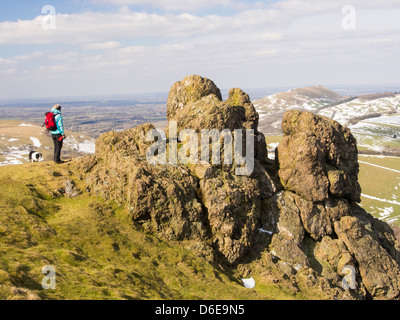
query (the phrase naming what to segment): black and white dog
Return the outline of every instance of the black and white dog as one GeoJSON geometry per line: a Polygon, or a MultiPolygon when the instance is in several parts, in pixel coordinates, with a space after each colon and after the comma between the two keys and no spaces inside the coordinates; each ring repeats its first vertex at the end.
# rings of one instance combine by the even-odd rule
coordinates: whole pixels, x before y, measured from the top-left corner
{"type": "Polygon", "coordinates": [[[42,158],[42,154],[35,151],[31,151],[29,154],[29,161],[33,163],[33,162],[37,162],[45,160],[42,158]]]}

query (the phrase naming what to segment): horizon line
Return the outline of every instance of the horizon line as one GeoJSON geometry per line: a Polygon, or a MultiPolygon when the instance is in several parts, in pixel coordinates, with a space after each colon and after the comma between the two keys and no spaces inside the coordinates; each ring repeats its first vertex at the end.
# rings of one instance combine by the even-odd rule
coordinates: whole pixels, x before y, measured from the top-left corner
{"type": "MultiPolygon", "coordinates": [[[[72,96],[73,95],[63,96],[44,97],[8,98],[0,98],[0,102],[25,102],[28,100],[33,100],[36,102],[44,102],[51,101],[68,102],[85,100],[90,101],[97,101],[101,99],[110,100],[122,101],[143,96],[165,96],[166,99],[169,93],[170,92],[156,91],[152,92],[128,93],[93,94],[72,96]]],[[[400,82],[398,83],[393,83],[379,84],[375,83],[357,84],[314,84],[309,84],[297,85],[260,87],[244,88],[242,90],[247,93],[253,91],[263,91],[276,90],[296,89],[308,87],[315,87],[322,86],[331,90],[350,89],[378,89],[388,88],[392,89],[397,86],[399,87],[399,91],[385,91],[388,92],[400,92],[400,82]]],[[[231,88],[229,89],[224,88],[220,90],[222,94],[227,94],[231,88]]],[[[383,93],[373,91],[370,93],[383,93]]],[[[275,93],[281,92],[279,91],[275,93]]]]}

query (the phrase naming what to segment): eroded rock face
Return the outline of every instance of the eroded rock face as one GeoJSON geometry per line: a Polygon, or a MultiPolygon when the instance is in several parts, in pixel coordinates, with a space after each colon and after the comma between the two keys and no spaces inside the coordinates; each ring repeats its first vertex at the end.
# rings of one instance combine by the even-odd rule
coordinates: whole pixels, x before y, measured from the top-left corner
{"type": "MultiPolygon", "coordinates": [[[[333,298],[367,298],[394,299],[400,297],[399,270],[400,257],[394,234],[388,225],[374,218],[357,205],[361,191],[358,183],[357,144],[349,130],[330,120],[307,112],[288,111],[282,125],[285,136],[277,151],[279,167],[255,159],[254,171],[248,176],[235,176],[235,165],[225,166],[208,164],[174,165],[148,164],[145,155],[152,142],[146,141],[146,133],[155,126],[147,124],[118,133],[111,132],[101,135],[96,143],[96,155],[80,159],[78,167],[92,192],[116,201],[129,209],[130,217],[134,223],[169,240],[191,240],[190,248],[206,259],[233,266],[261,256],[260,264],[272,270],[277,270],[294,281],[305,279],[307,285],[318,287],[333,298]],[[356,270],[356,289],[348,291],[341,286],[345,268],[350,266],[356,270]]],[[[211,80],[191,75],[174,85],[168,99],[168,118],[178,121],[178,128],[190,128],[198,130],[205,128],[253,129],[257,133],[258,116],[247,95],[239,89],[232,89],[226,102],[222,101],[220,91],[211,80]]],[[[257,146],[259,155],[266,151],[265,141],[257,146]]]]}
{"type": "Polygon", "coordinates": [[[195,75],[185,77],[182,81],[176,82],[171,89],[168,97],[167,106],[167,115],[168,121],[176,121],[178,132],[185,129],[193,129],[199,132],[204,129],[216,130],[221,131],[227,129],[231,131],[238,129],[250,129],[254,130],[255,142],[256,140],[255,149],[256,158],[262,160],[267,157],[266,145],[264,135],[257,131],[259,116],[250,100],[249,96],[240,89],[236,88],[230,90],[228,99],[223,102],[220,91],[211,80],[195,75]]]}
{"type": "Polygon", "coordinates": [[[285,137],[277,149],[277,159],[279,167],[279,178],[285,190],[277,200],[272,208],[278,218],[278,233],[273,236],[271,247],[276,256],[293,264],[312,266],[333,284],[339,287],[345,267],[355,267],[357,289],[352,293],[355,298],[383,298],[393,299],[400,296],[398,253],[393,233],[387,225],[374,218],[354,203],[360,201],[361,188],[358,183],[357,176],[359,171],[356,142],[349,129],[342,127],[339,123],[311,113],[292,110],[285,113],[282,125],[285,137]],[[299,254],[299,250],[308,253],[306,259],[299,254]],[[287,244],[290,237],[297,246],[287,244]],[[305,241],[305,234],[313,241],[305,241]],[[287,255],[288,249],[292,254],[287,255]]]}
{"type": "Polygon", "coordinates": [[[181,81],[176,82],[171,89],[168,97],[167,106],[167,117],[169,121],[177,121],[178,125],[178,131],[185,129],[194,129],[197,131],[204,129],[215,129],[220,130],[227,129],[231,130],[244,128],[251,129],[256,129],[258,124],[258,115],[247,94],[239,89],[234,89],[230,90],[228,100],[224,102],[219,89],[211,80],[194,75],[186,77],[181,81]]]}
{"type": "Polygon", "coordinates": [[[144,226],[147,230],[157,232],[167,239],[174,240],[204,238],[206,231],[203,221],[202,208],[196,197],[198,179],[192,176],[187,168],[180,166],[161,165],[157,166],[150,165],[145,158],[146,149],[151,144],[144,139],[148,131],[154,129],[154,126],[146,124],[120,133],[113,132],[105,133],[98,138],[96,144],[96,156],[87,158],[81,162],[81,169],[88,172],[86,178],[91,191],[106,198],[115,200],[129,209],[132,220],[144,226]]]}
{"type": "Polygon", "coordinates": [[[284,138],[277,150],[279,165],[279,174],[281,182],[286,189],[293,191],[307,200],[318,202],[324,201],[330,197],[344,198],[351,201],[360,202],[361,189],[358,182],[358,154],[356,141],[349,129],[342,126],[337,122],[321,116],[304,111],[291,110],[285,113],[282,124],[282,128],[284,132],[284,138]]]}
{"type": "MultiPolygon", "coordinates": [[[[102,134],[96,142],[96,155],[81,162],[81,170],[87,173],[87,180],[93,192],[114,200],[128,208],[134,222],[171,240],[180,240],[207,239],[212,248],[228,263],[235,263],[245,256],[253,246],[259,243],[264,246],[266,235],[260,232],[262,215],[264,214],[262,202],[276,192],[276,184],[259,161],[255,160],[253,173],[249,176],[236,176],[235,165],[218,165],[200,164],[185,166],[180,164],[150,165],[144,155],[153,142],[146,142],[146,134],[155,127],[149,123],[122,132],[110,132],[102,134]]],[[[215,129],[219,130],[252,129],[258,137],[255,141],[259,157],[266,156],[266,148],[264,136],[257,131],[258,117],[248,95],[239,89],[232,89],[226,102],[222,101],[220,91],[211,80],[197,76],[190,76],[172,86],[168,101],[168,119],[177,121],[178,131],[184,129],[215,129]]]]}
{"type": "Polygon", "coordinates": [[[364,225],[355,217],[348,216],[335,223],[335,230],[338,235],[340,240],[345,244],[349,251],[355,258],[358,264],[358,268],[363,283],[368,291],[373,297],[382,299],[393,299],[399,296],[400,292],[400,273],[397,264],[387,251],[367,232],[364,225]]]}
{"type": "Polygon", "coordinates": [[[198,191],[200,198],[206,212],[212,236],[213,244],[226,258],[229,263],[235,263],[257,244],[264,244],[267,240],[266,235],[260,232],[262,218],[264,214],[263,201],[274,194],[276,190],[274,183],[264,168],[258,162],[252,177],[234,175],[231,171],[226,172],[219,169],[215,169],[205,176],[201,178],[198,191]]]}
{"type": "Polygon", "coordinates": [[[180,116],[182,110],[186,105],[200,100],[211,95],[217,101],[222,101],[221,93],[217,86],[209,79],[194,75],[185,77],[182,81],[176,82],[172,87],[169,94],[167,104],[167,115],[168,119],[172,119],[176,116],[180,116]]]}

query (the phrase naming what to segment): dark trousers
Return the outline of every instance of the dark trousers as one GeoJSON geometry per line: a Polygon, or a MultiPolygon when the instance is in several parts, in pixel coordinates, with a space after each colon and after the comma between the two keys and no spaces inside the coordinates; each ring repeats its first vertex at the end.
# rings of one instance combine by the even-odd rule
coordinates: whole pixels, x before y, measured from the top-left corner
{"type": "Polygon", "coordinates": [[[61,161],[60,157],[62,148],[63,146],[63,140],[59,141],[60,137],[62,137],[62,135],[60,134],[53,134],[52,137],[54,145],[54,161],[57,162],[61,161]]]}

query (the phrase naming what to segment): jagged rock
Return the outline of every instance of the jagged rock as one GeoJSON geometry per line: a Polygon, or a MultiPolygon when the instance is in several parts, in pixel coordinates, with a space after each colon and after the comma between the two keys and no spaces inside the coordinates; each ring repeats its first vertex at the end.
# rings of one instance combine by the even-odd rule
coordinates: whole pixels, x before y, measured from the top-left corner
{"type": "MultiPolygon", "coordinates": [[[[342,199],[329,199],[322,203],[316,203],[304,199],[292,192],[288,191],[284,191],[279,194],[271,197],[269,204],[269,223],[276,221],[277,231],[280,233],[290,237],[299,245],[303,240],[305,233],[309,234],[312,238],[319,242],[324,236],[333,234],[333,223],[338,220],[343,216],[350,214],[350,209],[346,200],[342,199]]],[[[265,229],[272,228],[274,227],[266,225],[265,229]]]]}
{"type": "Polygon", "coordinates": [[[254,174],[250,177],[242,176],[237,176],[230,172],[225,172],[221,170],[214,170],[212,174],[201,180],[199,186],[198,193],[202,203],[207,213],[207,217],[211,230],[213,243],[231,264],[244,256],[257,242],[265,241],[265,236],[258,230],[262,227],[260,221],[264,213],[262,205],[263,200],[273,195],[276,190],[276,188],[268,174],[262,166],[257,163],[254,174]]]}
{"type": "Polygon", "coordinates": [[[357,205],[352,205],[351,210],[352,216],[356,217],[363,225],[366,232],[386,250],[389,254],[397,263],[400,266],[399,244],[394,233],[393,229],[385,222],[375,218],[373,216],[357,205]]]}
{"type": "Polygon", "coordinates": [[[108,158],[112,155],[122,156],[139,155],[145,156],[148,149],[153,143],[152,141],[146,141],[146,136],[149,131],[155,129],[155,126],[151,124],[143,124],[141,126],[119,132],[112,131],[104,133],[96,140],[96,159],[103,157],[108,158]]]}
{"type": "Polygon", "coordinates": [[[366,230],[363,224],[355,217],[348,216],[343,218],[335,223],[335,231],[340,239],[346,246],[351,254],[355,257],[362,280],[370,295],[374,298],[394,299],[399,297],[400,293],[400,272],[397,264],[389,254],[366,230]]]}
{"type": "MultiPolygon", "coordinates": [[[[230,90],[232,98],[223,103],[220,91],[216,85],[209,79],[194,75],[191,75],[175,83],[171,89],[168,97],[167,108],[167,117],[169,121],[177,121],[178,128],[178,132],[184,129],[194,129],[199,132],[203,129],[215,129],[219,130],[228,129],[231,131],[242,128],[242,122],[246,122],[246,114],[246,110],[243,105],[233,104],[242,102],[247,105],[250,101],[244,97],[244,93],[234,90],[230,90]]],[[[256,114],[255,110],[253,106],[254,114],[256,114]]]]}
{"type": "Polygon", "coordinates": [[[274,183],[265,169],[257,161],[251,177],[234,175],[234,168],[230,171],[224,171],[213,165],[196,165],[189,168],[182,165],[150,165],[144,157],[147,149],[150,145],[144,140],[148,131],[155,128],[146,124],[120,133],[111,132],[101,135],[96,142],[96,156],[82,159],[80,169],[87,172],[87,181],[92,192],[100,194],[104,197],[112,199],[129,208],[133,220],[150,230],[158,233],[165,238],[174,240],[211,238],[214,246],[231,264],[240,259],[253,244],[260,240],[259,221],[263,213],[262,200],[273,195],[276,190],[274,183]]]}
{"type": "Polygon", "coordinates": [[[282,234],[275,234],[272,239],[270,247],[270,252],[281,260],[285,262],[290,264],[295,270],[299,270],[301,268],[309,266],[309,261],[307,256],[299,245],[289,237],[282,234]]]}
{"type": "Polygon", "coordinates": [[[338,198],[343,198],[353,201],[360,202],[361,189],[358,183],[358,176],[359,168],[357,158],[358,154],[356,141],[349,129],[342,126],[337,122],[325,117],[304,111],[291,110],[285,113],[282,124],[284,138],[277,149],[279,168],[279,175],[283,186],[287,189],[293,191],[309,201],[321,202],[328,199],[331,195],[338,198]]]}
{"type": "MultiPolygon", "coordinates": [[[[269,217],[263,228],[267,229],[274,230],[274,235],[272,240],[271,249],[277,257],[285,261],[291,265],[304,266],[308,266],[309,262],[303,246],[306,234],[316,241],[326,240],[327,236],[332,235],[334,222],[351,212],[346,200],[330,199],[323,203],[315,203],[303,199],[294,193],[289,191],[283,191],[269,199],[268,208],[269,217]]],[[[320,255],[330,254],[324,252],[326,246],[320,246],[320,255]]]]}
{"type": "Polygon", "coordinates": [[[111,132],[103,134],[97,139],[95,160],[84,160],[82,165],[85,169],[90,166],[90,171],[87,175],[87,182],[93,192],[114,200],[128,208],[134,221],[153,231],[158,232],[166,238],[176,240],[199,238],[203,238],[207,232],[203,222],[202,208],[196,197],[198,180],[189,173],[188,169],[183,166],[174,166],[164,165],[154,166],[149,164],[144,156],[151,143],[146,142],[145,136],[149,130],[154,129],[153,125],[146,124],[120,133],[111,132]]]}
{"type": "Polygon", "coordinates": [[[299,209],[297,207],[293,198],[294,193],[284,191],[271,197],[268,203],[267,210],[269,214],[263,226],[264,230],[269,230],[273,233],[278,233],[293,240],[296,244],[300,245],[304,239],[305,231],[301,221],[299,209]]]}
{"type": "Polygon", "coordinates": [[[67,197],[73,198],[78,196],[81,192],[80,190],[76,188],[75,183],[73,180],[67,180],[64,184],[65,188],[65,192],[64,192],[67,197]]]}
{"type": "MultiPolygon", "coordinates": [[[[235,164],[225,166],[200,164],[190,166],[161,164],[150,165],[145,158],[146,152],[153,142],[146,141],[146,134],[155,127],[149,124],[145,124],[122,132],[110,132],[102,134],[96,141],[96,156],[81,160],[80,169],[87,173],[90,190],[107,198],[113,199],[129,208],[133,220],[169,239],[179,240],[210,238],[214,247],[230,263],[236,263],[253,246],[265,242],[265,235],[259,231],[263,214],[262,201],[276,193],[275,183],[265,168],[255,159],[254,170],[250,176],[235,176],[235,164]]],[[[222,101],[219,90],[211,80],[195,76],[190,76],[172,86],[168,101],[168,119],[178,121],[178,130],[184,128],[199,129],[250,129],[257,130],[258,115],[251,103],[249,96],[239,89],[232,89],[226,102],[222,101]]],[[[264,136],[257,132],[262,141],[256,141],[256,145],[266,148],[264,136]]]]}
{"type": "MultiPolygon", "coordinates": [[[[167,106],[167,115],[168,121],[176,121],[178,132],[185,129],[193,129],[199,132],[204,129],[215,129],[219,131],[227,129],[230,131],[237,129],[250,129],[254,130],[255,142],[255,157],[262,160],[267,157],[267,152],[264,134],[257,131],[259,116],[250,100],[249,96],[240,89],[236,88],[230,90],[228,99],[224,102],[219,89],[211,80],[195,75],[185,77],[182,81],[176,82],[171,89],[168,97],[167,106]]],[[[167,137],[169,134],[167,127],[167,137]]]]}
{"type": "Polygon", "coordinates": [[[201,99],[210,95],[214,95],[218,101],[222,101],[221,93],[217,86],[209,79],[194,75],[191,75],[186,77],[181,81],[175,83],[172,87],[169,94],[167,102],[167,116],[169,120],[174,117],[180,109],[183,109],[186,104],[197,101],[201,99]]]}
{"type": "Polygon", "coordinates": [[[333,223],[343,216],[350,214],[350,209],[345,199],[329,199],[322,203],[316,203],[309,201],[303,199],[296,195],[292,196],[299,211],[302,222],[305,229],[312,238],[319,241],[326,235],[332,235],[333,231],[333,223]]]}
{"type": "Polygon", "coordinates": [[[328,264],[331,270],[342,276],[344,275],[342,272],[344,267],[350,265],[354,266],[354,262],[352,256],[348,251],[345,245],[341,240],[337,239],[333,239],[329,236],[325,236],[317,245],[315,249],[315,256],[319,261],[323,261],[328,264]]]}

